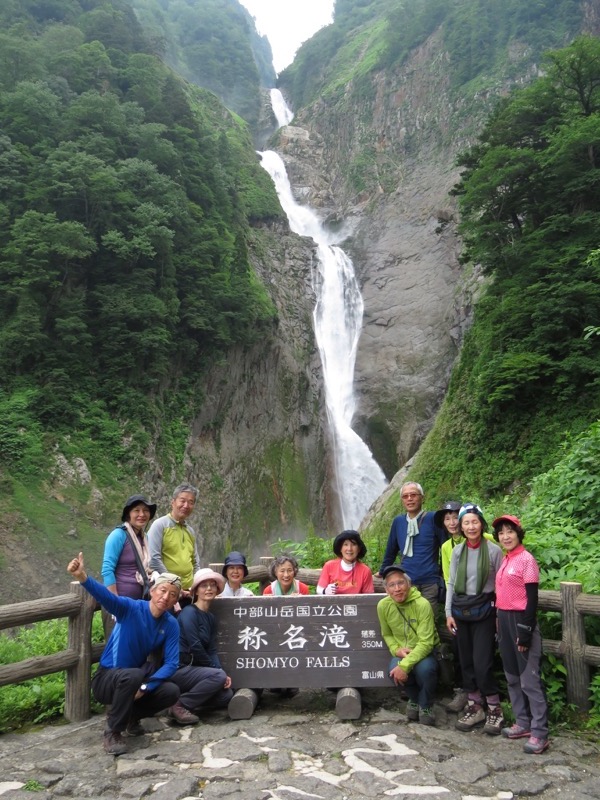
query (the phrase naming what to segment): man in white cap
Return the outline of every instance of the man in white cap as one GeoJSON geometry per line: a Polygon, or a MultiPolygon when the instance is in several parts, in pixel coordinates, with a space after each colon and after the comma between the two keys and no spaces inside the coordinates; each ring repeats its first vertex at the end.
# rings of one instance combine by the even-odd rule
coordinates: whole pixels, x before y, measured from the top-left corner
{"type": "Polygon", "coordinates": [[[170,612],[179,599],[181,584],[180,576],[170,573],[158,574],[150,591],[150,601],[136,600],[116,595],[86,573],[82,552],[68,564],[67,570],[117,621],[100,658],[99,668],[92,681],[92,691],[97,701],[110,706],[103,743],[106,753],[119,756],[128,750],[122,735],[125,731],[131,736],[145,733],[139,721],[170,707],[177,702],[181,690],[169,680],[177,669],[179,661],[179,627],[176,619],[170,612]],[[149,660],[149,655],[161,647],[164,654],[161,664],[149,660]]]}

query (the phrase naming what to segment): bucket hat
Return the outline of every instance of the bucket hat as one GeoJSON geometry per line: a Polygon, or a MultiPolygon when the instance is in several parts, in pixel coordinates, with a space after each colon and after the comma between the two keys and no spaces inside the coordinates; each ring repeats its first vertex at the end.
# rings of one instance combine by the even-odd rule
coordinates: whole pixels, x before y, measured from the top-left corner
{"type": "Polygon", "coordinates": [[[130,511],[133,507],[139,504],[143,504],[147,506],[150,512],[150,520],[152,520],[156,513],[157,505],[150,502],[147,498],[140,494],[131,495],[126,501],[122,513],[121,520],[124,522],[127,518],[130,511]]]}
{"type": "Polygon", "coordinates": [[[354,530],[346,530],[336,536],[333,543],[333,551],[336,556],[341,557],[341,549],[344,541],[350,540],[356,543],[359,547],[358,560],[363,559],[367,552],[366,546],[364,543],[358,532],[354,530]]]}
{"type": "Polygon", "coordinates": [[[444,527],[444,517],[446,513],[451,512],[459,512],[461,508],[461,503],[457,501],[447,501],[440,509],[435,512],[434,517],[434,523],[437,527],[442,528],[444,527]]]}
{"type": "Polygon", "coordinates": [[[227,568],[230,566],[239,566],[243,567],[245,578],[248,574],[248,569],[246,565],[246,558],[241,552],[237,551],[232,551],[225,557],[224,565],[222,570],[222,574],[225,578],[227,575],[227,568]]]}

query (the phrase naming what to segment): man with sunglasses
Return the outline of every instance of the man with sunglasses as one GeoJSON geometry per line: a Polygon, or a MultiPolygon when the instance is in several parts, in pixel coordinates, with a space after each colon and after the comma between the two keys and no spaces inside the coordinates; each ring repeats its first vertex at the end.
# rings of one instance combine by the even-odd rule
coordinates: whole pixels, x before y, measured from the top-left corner
{"type": "Polygon", "coordinates": [[[117,621],[100,658],[100,665],[92,681],[92,692],[98,702],[109,705],[103,744],[106,753],[119,756],[127,751],[127,745],[121,734],[140,735],[145,732],[140,723],[140,719],[151,716],[174,705],[181,691],[170,679],[179,666],[179,628],[176,618],[170,612],[178,601],[181,589],[181,581],[178,575],[170,573],[159,573],[150,589],[150,601],[136,600],[114,594],[86,573],[82,552],[69,562],[67,570],[117,621]],[[151,659],[151,653],[163,650],[162,663],[151,659]]]}
{"type": "Polygon", "coordinates": [[[400,553],[400,566],[410,577],[413,586],[430,602],[435,616],[437,608],[440,579],[439,550],[446,538],[446,532],[435,524],[433,512],[427,512],[422,509],[424,494],[421,485],[415,482],[407,482],[401,486],[400,496],[406,513],[396,516],[392,523],[384,556],[378,575],[382,576],[386,567],[392,565],[400,553]]]}

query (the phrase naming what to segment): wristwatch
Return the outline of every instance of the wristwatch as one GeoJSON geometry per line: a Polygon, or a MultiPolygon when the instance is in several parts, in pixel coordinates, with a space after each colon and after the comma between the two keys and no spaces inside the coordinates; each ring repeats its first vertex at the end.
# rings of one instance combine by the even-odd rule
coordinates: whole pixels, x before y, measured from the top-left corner
{"type": "Polygon", "coordinates": [[[140,691],[145,692],[147,691],[148,687],[146,683],[144,683],[139,687],[140,689],[140,691]]]}

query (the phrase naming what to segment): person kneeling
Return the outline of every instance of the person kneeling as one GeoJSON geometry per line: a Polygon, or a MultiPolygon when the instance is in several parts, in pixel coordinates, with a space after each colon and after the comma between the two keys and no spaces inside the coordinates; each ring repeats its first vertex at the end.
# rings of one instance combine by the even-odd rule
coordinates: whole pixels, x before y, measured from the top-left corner
{"type": "Polygon", "coordinates": [[[170,680],[178,666],[178,627],[175,617],[169,613],[179,599],[181,584],[180,576],[170,573],[161,573],[155,578],[148,601],[118,596],[88,575],[85,569],[83,553],[78,556],[70,561],[67,569],[74,579],[111,614],[115,616],[117,621],[100,658],[100,665],[92,681],[92,691],[97,701],[110,706],[107,716],[107,727],[104,733],[104,750],[111,755],[121,755],[127,751],[127,746],[121,734],[138,735],[145,733],[139,722],[142,718],[150,717],[176,703],[180,689],[170,680]],[[158,649],[164,650],[163,664],[148,660],[158,649]]]}
{"type": "Polygon", "coordinates": [[[427,725],[435,725],[433,701],[437,683],[437,663],[433,651],[439,641],[431,605],[412,584],[409,576],[397,565],[390,565],[382,570],[387,596],[378,603],[377,612],[383,637],[392,655],[389,674],[397,686],[402,686],[409,698],[406,711],[408,719],[427,725]]]}
{"type": "Polygon", "coordinates": [[[178,724],[193,724],[199,721],[197,714],[203,708],[225,708],[233,696],[230,679],[221,667],[216,648],[217,634],[217,622],[215,616],[209,610],[211,603],[223,589],[225,585],[224,577],[210,569],[204,567],[195,573],[191,588],[193,603],[182,610],[178,618],[180,629],[180,667],[171,679],[181,690],[179,701],[169,710],[169,714],[178,724]]]}

